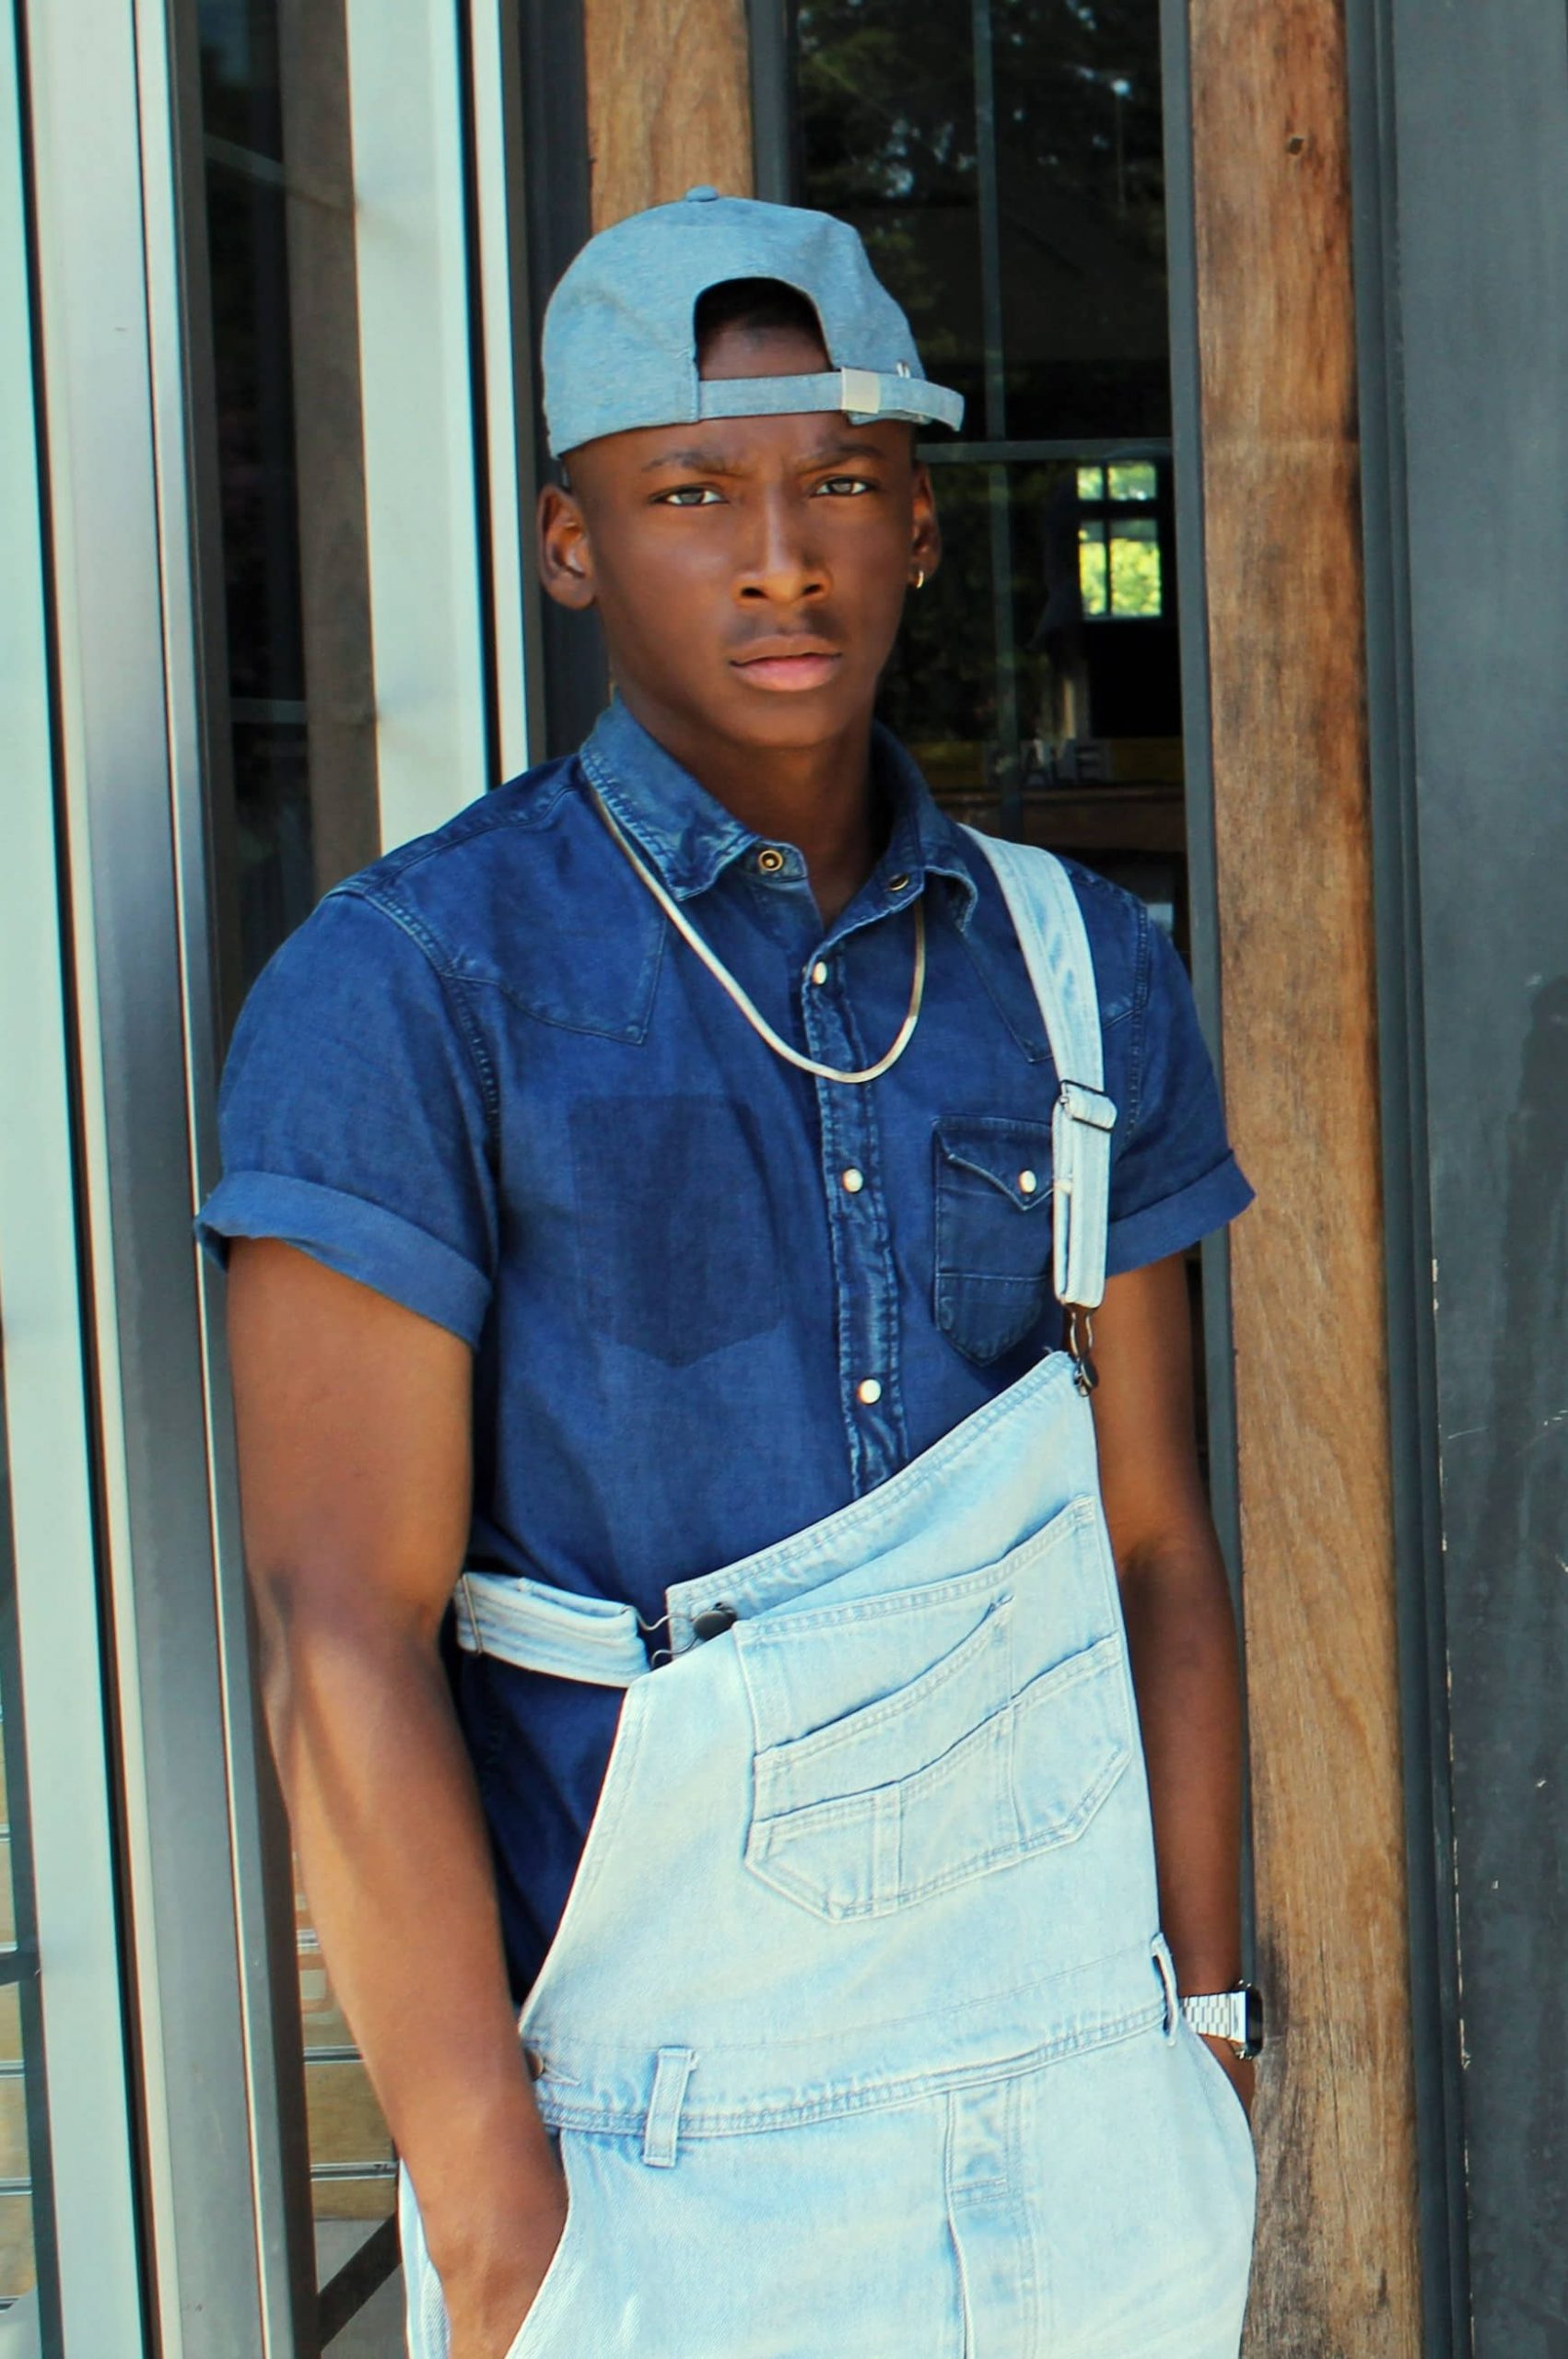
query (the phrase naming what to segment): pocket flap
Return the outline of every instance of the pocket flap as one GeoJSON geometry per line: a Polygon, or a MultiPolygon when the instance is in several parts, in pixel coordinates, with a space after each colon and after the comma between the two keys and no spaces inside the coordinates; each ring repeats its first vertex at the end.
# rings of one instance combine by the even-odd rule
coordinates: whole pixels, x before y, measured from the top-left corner
{"type": "Polygon", "coordinates": [[[945,1159],[989,1182],[1022,1211],[1034,1211],[1049,1203],[1052,1163],[1050,1124],[998,1117],[942,1117],[936,1124],[937,1144],[945,1159]]]}

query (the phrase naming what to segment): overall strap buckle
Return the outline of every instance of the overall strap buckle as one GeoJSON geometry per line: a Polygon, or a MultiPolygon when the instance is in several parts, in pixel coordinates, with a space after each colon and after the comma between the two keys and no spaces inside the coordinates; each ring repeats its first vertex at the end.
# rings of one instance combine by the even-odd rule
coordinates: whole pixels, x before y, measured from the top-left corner
{"type": "Polygon", "coordinates": [[[1073,1364],[1075,1387],[1085,1398],[1096,1388],[1099,1379],[1093,1355],[1093,1325],[1090,1311],[1079,1304],[1066,1305],[1065,1346],[1073,1364]]]}
{"type": "Polygon", "coordinates": [[[1099,1088],[1063,1076],[1052,1118],[1054,1284],[1058,1297],[1067,1309],[1094,1309],[1103,1298],[1107,1230],[1111,1134],[1117,1112],[1114,1101],[1099,1088]]]}

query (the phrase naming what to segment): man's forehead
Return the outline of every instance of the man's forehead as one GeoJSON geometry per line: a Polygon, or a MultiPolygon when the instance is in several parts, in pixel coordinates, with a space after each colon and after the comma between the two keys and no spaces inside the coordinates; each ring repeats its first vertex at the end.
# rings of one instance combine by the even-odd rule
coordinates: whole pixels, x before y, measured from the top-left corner
{"type": "Polygon", "coordinates": [[[666,427],[638,428],[595,439],[568,454],[574,472],[584,462],[629,479],[654,481],[672,473],[737,477],[781,465],[802,472],[824,466],[885,462],[913,439],[907,422],[854,423],[835,410],[778,413],[666,427]]]}
{"type": "Polygon", "coordinates": [[[639,462],[642,474],[671,466],[687,467],[696,472],[722,473],[744,464],[751,452],[765,443],[785,443],[800,465],[853,460],[875,460],[886,454],[888,436],[895,430],[890,424],[880,430],[883,440],[875,440],[863,428],[851,428],[831,412],[782,413],[771,418],[727,421],[725,439],[673,440],[668,429],[643,429],[635,439],[659,445],[639,462]]]}

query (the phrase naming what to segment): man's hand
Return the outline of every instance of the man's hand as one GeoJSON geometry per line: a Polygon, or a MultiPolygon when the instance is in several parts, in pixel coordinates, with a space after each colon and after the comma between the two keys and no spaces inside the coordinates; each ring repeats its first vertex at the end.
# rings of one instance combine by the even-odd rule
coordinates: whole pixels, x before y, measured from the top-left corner
{"type": "Polygon", "coordinates": [[[1200,2036],[1220,2062],[1231,2082],[1250,2122],[1256,2082],[1256,2065],[1254,2060],[1238,2058],[1233,2045],[1223,2038],[1205,2034],[1200,2036]]]}
{"type": "Polygon", "coordinates": [[[540,2212],[527,2233],[519,2236],[508,2267],[483,2273],[451,2270],[443,2277],[442,2289],[450,2330],[449,2359],[505,2359],[530,2312],[564,2231],[568,2204],[565,2177],[556,2169],[556,2200],[540,2212]]]}

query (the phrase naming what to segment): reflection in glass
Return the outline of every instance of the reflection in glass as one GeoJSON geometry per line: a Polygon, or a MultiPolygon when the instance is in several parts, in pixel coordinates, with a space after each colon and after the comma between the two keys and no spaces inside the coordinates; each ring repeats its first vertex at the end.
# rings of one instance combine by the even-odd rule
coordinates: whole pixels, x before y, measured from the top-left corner
{"type": "Polygon", "coordinates": [[[1153,500],[1157,495],[1158,484],[1156,467],[1149,462],[1113,464],[1105,471],[1105,483],[1110,499],[1115,501],[1153,500]]]}
{"type": "Polygon", "coordinates": [[[1079,525],[1081,607],[1084,617],[1098,618],[1109,613],[1108,573],[1106,523],[1103,519],[1088,519],[1079,525]]]}
{"type": "Polygon", "coordinates": [[[1156,524],[1153,519],[1123,518],[1113,525],[1109,546],[1109,588],[1108,611],[1112,616],[1158,618],[1162,611],[1161,562],[1156,524]]]}
{"type": "MultiPolygon", "coordinates": [[[[211,785],[215,907],[227,1032],[260,968],[333,883],[376,856],[379,836],[358,353],[355,213],[343,0],[199,0],[216,478],[225,602],[227,723],[211,785]]],[[[388,2133],[327,1977],[302,1895],[297,1905],[306,2098],[320,2280],[329,2283],[393,2209],[395,2166],[388,2133]]],[[[392,2359],[402,2347],[397,2286],[370,2278],[357,2295],[334,2306],[347,2321],[330,2347],[346,2359],[392,2359]]]]}
{"type": "Polygon", "coordinates": [[[797,78],[802,198],[854,218],[913,322],[930,369],[961,386],[969,401],[962,436],[928,444],[944,543],[942,567],[910,608],[883,688],[885,715],[913,746],[938,792],[979,822],[1056,844],[1145,883],[1162,908],[1184,898],[1161,866],[1182,851],[1181,721],[1176,609],[1158,0],[1108,0],[1090,10],[1071,0],[811,0],[799,10],[797,78]]]}
{"type": "Polygon", "coordinates": [[[353,190],[341,0],[201,0],[199,15],[216,442],[226,626],[228,778],[214,788],[213,837],[218,854],[217,923],[227,1030],[262,963],[333,881],[375,855],[377,816],[357,352],[353,190]]]}
{"type": "Polygon", "coordinates": [[[975,135],[975,56],[968,10],[922,0],[808,0],[798,11],[796,97],[809,202],[848,218],[861,232],[877,272],[896,292],[907,313],[929,371],[965,394],[972,417],[983,402],[985,334],[975,135]]]}
{"type": "Polygon", "coordinates": [[[969,396],[969,432],[1040,439],[1163,436],[1169,427],[1159,10],[1151,0],[803,0],[797,16],[797,100],[803,199],[852,219],[909,314],[928,366],[969,396]],[[1002,416],[987,406],[988,360],[1002,416]]]}

